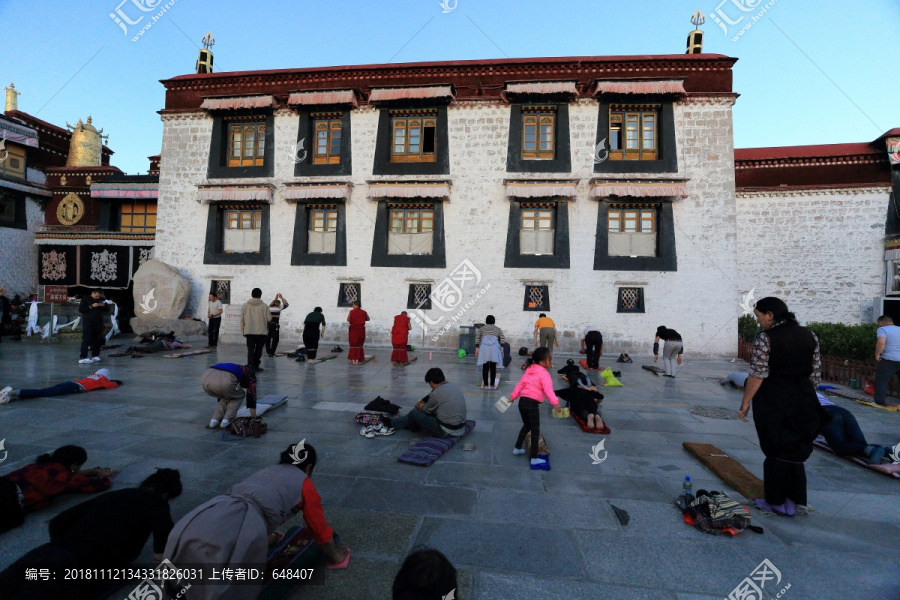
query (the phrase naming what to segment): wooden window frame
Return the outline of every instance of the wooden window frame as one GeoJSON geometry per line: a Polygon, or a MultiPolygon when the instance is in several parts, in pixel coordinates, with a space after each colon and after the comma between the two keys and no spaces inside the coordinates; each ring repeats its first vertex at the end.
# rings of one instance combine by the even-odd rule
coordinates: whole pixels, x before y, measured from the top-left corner
{"type": "Polygon", "coordinates": [[[123,202],[120,207],[119,214],[119,223],[118,231],[126,233],[155,233],[156,229],[157,207],[157,202],[133,201],[131,202],[123,202]],[[143,225],[135,225],[136,217],[143,217],[143,225]],[[152,216],[152,226],[147,223],[152,216]],[[141,207],[143,210],[139,212],[134,209],[141,207]],[[129,223],[125,224],[127,216],[129,223]]]}
{"type": "Polygon", "coordinates": [[[336,233],[338,225],[339,212],[336,206],[334,207],[318,207],[310,208],[308,214],[308,231],[313,231],[327,233],[336,233]],[[317,213],[321,213],[322,229],[316,228],[317,213]]]}
{"type": "Polygon", "coordinates": [[[313,149],[313,164],[341,164],[341,151],[343,142],[342,117],[340,113],[319,113],[310,115],[313,125],[314,136],[313,149]],[[319,131],[325,132],[325,140],[324,153],[321,149],[319,131]],[[335,146],[335,136],[338,140],[335,146]]]}
{"type": "Polygon", "coordinates": [[[555,160],[555,153],[557,132],[556,107],[548,107],[544,106],[538,107],[527,106],[522,108],[522,160],[555,160]],[[550,126],[550,139],[547,148],[543,147],[542,129],[545,124],[550,126]],[[534,141],[530,148],[528,142],[529,128],[533,128],[534,141]]]}
{"type": "Polygon", "coordinates": [[[423,207],[414,207],[388,206],[388,220],[389,234],[430,233],[434,233],[435,212],[433,208],[423,207]],[[402,224],[402,230],[397,231],[394,226],[395,218],[399,213],[402,224]],[[425,221],[430,221],[431,225],[430,229],[425,230],[422,225],[425,221]],[[410,230],[410,223],[414,220],[416,224],[416,230],[410,230]],[[427,213],[430,213],[430,219],[423,218],[427,213]],[[415,212],[415,220],[411,218],[415,212]]]}
{"type": "Polygon", "coordinates": [[[608,211],[607,218],[608,224],[607,231],[616,233],[620,232],[625,233],[658,233],[659,207],[655,206],[648,207],[644,206],[622,205],[617,205],[611,204],[608,211]],[[636,227],[632,232],[626,229],[626,212],[636,212],[634,220],[636,227]],[[643,228],[645,216],[648,216],[652,222],[652,231],[647,231],[643,228]],[[614,221],[618,224],[615,230],[612,226],[614,221]]]}
{"type": "Polygon", "coordinates": [[[227,167],[260,167],[265,165],[265,147],[268,140],[267,121],[265,117],[237,117],[225,119],[227,141],[226,162],[227,167]],[[246,135],[248,132],[248,128],[252,128],[253,138],[252,147],[248,148],[246,135]],[[235,143],[239,144],[239,154],[235,154],[235,143]]]}
{"type": "Polygon", "coordinates": [[[437,142],[437,128],[438,116],[437,111],[396,111],[390,113],[391,133],[390,137],[391,163],[432,163],[436,161],[437,142]],[[418,127],[417,144],[411,144],[413,126],[409,124],[417,122],[418,127]],[[431,132],[431,152],[425,152],[426,132],[429,128],[431,132]],[[412,146],[417,146],[418,150],[412,151],[412,146]],[[398,131],[402,132],[398,141],[398,131]]]}
{"type": "Polygon", "coordinates": [[[638,105],[614,104],[609,106],[609,159],[614,161],[633,160],[659,160],[661,105],[638,105]],[[634,147],[629,147],[629,131],[635,132],[634,147]],[[645,135],[648,122],[652,122],[651,133],[649,137],[645,135]],[[634,129],[629,129],[629,123],[636,123],[634,129]]]}

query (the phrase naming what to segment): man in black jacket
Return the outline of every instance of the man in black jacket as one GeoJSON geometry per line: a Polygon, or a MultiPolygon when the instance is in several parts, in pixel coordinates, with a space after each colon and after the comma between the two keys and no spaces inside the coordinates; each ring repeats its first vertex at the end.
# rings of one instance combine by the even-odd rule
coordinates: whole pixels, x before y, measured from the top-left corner
{"type": "Polygon", "coordinates": [[[107,311],[107,305],[101,289],[95,289],[90,294],[83,297],[79,307],[82,321],[82,340],[79,363],[100,362],[100,350],[104,340],[104,316],[107,311]],[[87,355],[90,350],[91,356],[87,355]]]}

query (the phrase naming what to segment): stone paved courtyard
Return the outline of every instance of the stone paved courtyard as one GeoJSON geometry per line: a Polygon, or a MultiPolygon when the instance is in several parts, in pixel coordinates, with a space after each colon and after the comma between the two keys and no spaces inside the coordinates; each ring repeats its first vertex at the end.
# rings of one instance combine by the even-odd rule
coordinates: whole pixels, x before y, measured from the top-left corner
{"type": "MultiPolygon", "coordinates": [[[[510,454],[521,423],[516,409],[499,415],[492,405],[521,375],[519,358],[501,372],[504,383],[498,391],[481,391],[474,359],[418,352],[418,362],[406,368],[392,368],[388,350],[376,348],[377,361],[360,367],[349,366],[344,355],[334,362],[310,365],[283,358],[264,358],[259,393],[288,395],[288,405],[268,415],[269,433],[260,439],[240,439],[204,429],[214,405],[199,385],[201,373],[214,362],[246,360],[243,345],[220,346],[217,353],[171,361],[156,355],[138,359],[105,357],[99,365],[78,365],[76,344],[4,343],[0,346],[0,385],[40,387],[81,377],[102,366],[127,383],[123,388],[61,398],[24,401],[0,407],[0,436],[9,454],[0,471],[6,473],[59,446],[76,442],[89,450],[89,464],[122,469],[113,489],[137,484],[157,467],[180,468],[186,491],[171,503],[174,520],[258,469],[276,463],[279,451],[304,438],[318,450],[320,461],[314,476],[328,519],[354,552],[348,571],[327,572],[324,585],[301,587],[292,598],[389,599],[391,582],[404,556],[415,546],[426,545],[443,551],[459,570],[459,598],[493,600],[511,598],[574,599],[722,600],[766,558],[782,573],[781,585],[764,588],[772,598],[789,582],[790,588],[781,598],[800,600],[829,599],[900,600],[900,482],[816,450],[807,465],[812,515],[793,519],[753,517],[765,534],[744,533],[735,538],[709,536],[683,524],[673,503],[685,474],[694,479],[694,489],[723,489],[722,483],[680,447],[684,440],[714,444],[762,477],[762,457],[752,424],[694,416],[688,411],[695,406],[737,409],[741,396],[709,379],[746,367],[741,361],[687,359],[677,380],[658,378],[640,369],[646,358],[618,366],[625,387],[604,389],[603,415],[613,431],[606,439],[607,460],[596,466],[588,455],[602,436],[583,434],[571,419],[557,420],[542,412],[542,427],[551,449],[552,472],[530,471],[526,458],[510,454]],[[476,445],[468,452],[459,444],[428,469],[395,462],[415,435],[407,431],[375,439],[362,438],[352,416],[378,394],[408,409],[428,391],[422,377],[430,366],[438,366],[466,391],[469,415],[478,425],[464,441],[476,445]],[[631,515],[627,527],[619,523],[613,505],[631,515]]],[[[69,497],[28,518],[24,526],[2,536],[1,568],[47,539],[46,520],[87,497],[69,497]]],[[[860,407],[848,400],[835,400],[856,415],[870,443],[896,444],[900,435],[900,414],[860,407]]],[[[558,368],[567,356],[554,357],[558,368]]]]}

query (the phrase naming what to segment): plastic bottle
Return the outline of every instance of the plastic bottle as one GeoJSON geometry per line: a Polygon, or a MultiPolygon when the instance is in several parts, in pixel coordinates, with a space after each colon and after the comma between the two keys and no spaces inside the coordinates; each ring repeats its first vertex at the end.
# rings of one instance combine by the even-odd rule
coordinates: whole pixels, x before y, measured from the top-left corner
{"type": "Polygon", "coordinates": [[[692,496],[692,485],[691,481],[690,476],[685,476],[685,480],[683,486],[682,495],[688,497],[692,496]]]}

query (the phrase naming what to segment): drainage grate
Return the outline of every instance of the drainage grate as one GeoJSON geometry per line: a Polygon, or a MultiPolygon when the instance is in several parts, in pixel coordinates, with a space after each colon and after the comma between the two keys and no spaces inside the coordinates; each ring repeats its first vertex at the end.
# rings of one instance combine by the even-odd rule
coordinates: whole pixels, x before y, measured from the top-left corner
{"type": "Polygon", "coordinates": [[[730,420],[731,419],[737,419],[737,410],[696,406],[688,411],[693,415],[716,419],[730,420]]]}

